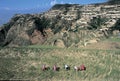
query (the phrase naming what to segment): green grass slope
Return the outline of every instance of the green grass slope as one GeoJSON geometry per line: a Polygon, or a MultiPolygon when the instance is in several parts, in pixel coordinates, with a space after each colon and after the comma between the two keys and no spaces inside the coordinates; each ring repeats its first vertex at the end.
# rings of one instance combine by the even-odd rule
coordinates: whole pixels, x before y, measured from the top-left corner
{"type": "Polygon", "coordinates": [[[0,51],[0,80],[22,80],[41,81],[119,81],[120,79],[120,51],[118,50],[103,50],[85,49],[77,49],[73,48],[67,49],[59,48],[47,47],[38,47],[32,46],[34,47],[27,47],[29,48],[24,47],[20,48],[1,48],[0,51]],[[73,69],[74,65],[76,65],[78,66],[82,64],[84,64],[86,67],[86,71],[76,71],[73,69]],[[50,66],[50,70],[46,71],[42,71],[41,68],[43,64],[50,66]],[[55,63],[56,65],[60,67],[60,71],[56,72],[52,70],[52,68],[55,63]],[[67,71],[64,70],[64,64],[67,64],[71,66],[71,70],[67,71]]]}

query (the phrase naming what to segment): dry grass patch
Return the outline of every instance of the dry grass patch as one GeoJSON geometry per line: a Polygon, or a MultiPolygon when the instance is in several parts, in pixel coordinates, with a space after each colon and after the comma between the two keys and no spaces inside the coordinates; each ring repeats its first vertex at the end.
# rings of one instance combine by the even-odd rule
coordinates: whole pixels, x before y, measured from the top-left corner
{"type": "Polygon", "coordinates": [[[0,79],[25,79],[43,81],[119,81],[120,79],[120,60],[120,51],[118,50],[103,50],[79,49],[71,48],[67,49],[59,48],[2,48],[0,51],[0,74],[0,79]],[[77,72],[72,68],[76,65],[78,66],[82,64],[83,64],[87,67],[86,71],[81,71],[77,72]],[[42,71],[41,68],[44,63],[50,67],[50,70],[46,71],[42,71]],[[60,71],[56,72],[53,71],[52,68],[55,63],[56,65],[60,67],[60,71]],[[65,71],[64,66],[64,64],[66,64],[70,65],[71,69],[69,71],[65,71]],[[9,54],[8,52],[9,50],[9,54]]]}

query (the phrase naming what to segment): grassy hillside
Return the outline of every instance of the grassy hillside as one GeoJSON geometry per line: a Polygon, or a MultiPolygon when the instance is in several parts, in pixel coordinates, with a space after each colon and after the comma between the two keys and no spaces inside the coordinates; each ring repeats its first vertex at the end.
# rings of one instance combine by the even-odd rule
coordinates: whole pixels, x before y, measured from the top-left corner
{"type": "Polygon", "coordinates": [[[30,47],[12,48],[1,48],[0,51],[0,80],[4,80],[8,79],[12,80],[15,79],[19,80],[46,81],[119,81],[120,79],[120,51],[118,50],[106,50],[82,49],[70,48],[68,49],[60,48],[44,46],[32,46],[30,47]],[[78,66],[82,64],[84,64],[86,67],[86,71],[76,71],[73,69],[74,65],[76,65],[78,66]],[[50,70],[46,71],[42,71],[41,68],[43,64],[50,66],[50,70]],[[60,71],[56,72],[52,70],[52,68],[55,63],[56,65],[60,67],[60,71]],[[67,71],[64,70],[64,64],[67,64],[71,66],[71,70],[67,71]]]}

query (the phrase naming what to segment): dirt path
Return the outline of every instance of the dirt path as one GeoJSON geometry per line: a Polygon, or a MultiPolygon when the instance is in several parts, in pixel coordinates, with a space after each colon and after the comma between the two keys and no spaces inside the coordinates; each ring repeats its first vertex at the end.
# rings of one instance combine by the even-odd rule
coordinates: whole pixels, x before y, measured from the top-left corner
{"type": "Polygon", "coordinates": [[[120,42],[97,42],[99,43],[89,44],[85,47],[83,48],[90,49],[120,49],[120,42]]]}

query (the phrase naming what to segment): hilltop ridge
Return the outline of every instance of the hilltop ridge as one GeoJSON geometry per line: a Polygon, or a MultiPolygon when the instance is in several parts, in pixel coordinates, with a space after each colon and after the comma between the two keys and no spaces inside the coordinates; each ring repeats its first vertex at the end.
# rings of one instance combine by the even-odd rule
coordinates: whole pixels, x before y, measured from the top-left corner
{"type": "Polygon", "coordinates": [[[110,4],[93,4],[87,5],[69,4],[55,4],[51,9],[46,12],[39,14],[21,14],[23,15],[18,14],[14,16],[11,20],[0,28],[0,45],[3,46],[17,46],[32,45],[37,44],[42,45],[40,44],[49,45],[53,45],[63,47],[75,47],[84,46],[88,43],[92,43],[97,42],[101,40],[101,38],[106,38],[114,34],[114,32],[116,36],[119,32],[120,10],[120,4],[108,5],[110,4]]]}

